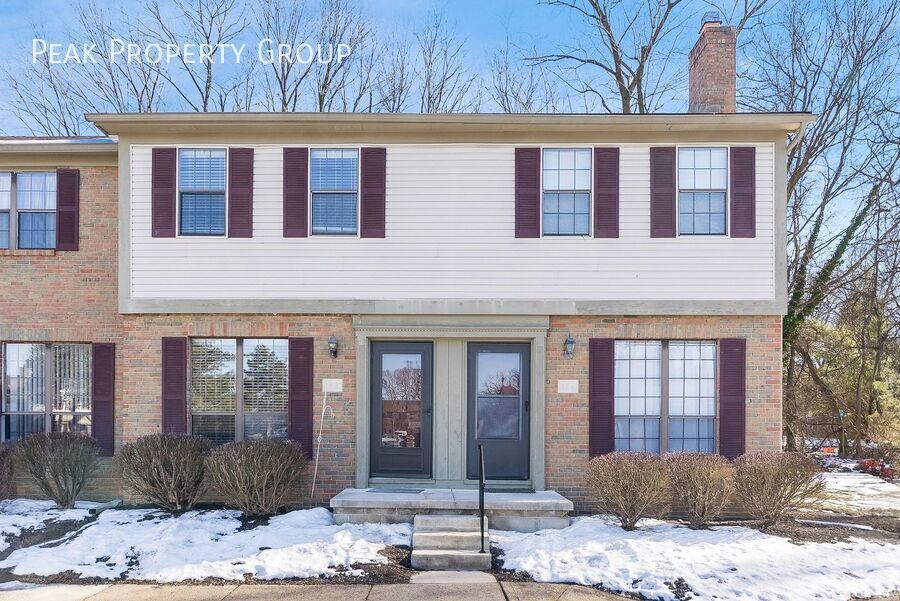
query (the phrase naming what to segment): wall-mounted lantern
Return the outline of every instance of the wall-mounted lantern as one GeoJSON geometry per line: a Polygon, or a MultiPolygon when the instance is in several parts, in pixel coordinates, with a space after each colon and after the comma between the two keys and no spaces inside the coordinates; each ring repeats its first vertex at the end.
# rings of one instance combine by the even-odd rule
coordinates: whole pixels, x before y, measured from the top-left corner
{"type": "Polygon", "coordinates": [[[328,346],[329,352],[332,358],[336,358],[338,353],[338,340],[335,335],[332,334],[328,341],[328,346]]]}
{"type": "Polygon", "coordinates": [[[572,359],[574,355],[576,340],[569,334],[564,342],[564,355],[566,359],[572,359]]]}

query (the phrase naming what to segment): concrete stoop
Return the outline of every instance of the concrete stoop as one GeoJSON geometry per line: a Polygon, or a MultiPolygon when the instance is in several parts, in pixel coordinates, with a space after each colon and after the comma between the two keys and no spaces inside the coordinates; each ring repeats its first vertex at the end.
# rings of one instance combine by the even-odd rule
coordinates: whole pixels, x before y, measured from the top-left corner
{"type": "Polygon", "coordinates": [[[485,518],[485,553],[481,553],[480,522],[478,516],[429,514],[422,514],[414,516],[411,562],[413,568],[419,570],[490,570],[491,560],[489,537],[487,530],[487,518],[485,518]]]}

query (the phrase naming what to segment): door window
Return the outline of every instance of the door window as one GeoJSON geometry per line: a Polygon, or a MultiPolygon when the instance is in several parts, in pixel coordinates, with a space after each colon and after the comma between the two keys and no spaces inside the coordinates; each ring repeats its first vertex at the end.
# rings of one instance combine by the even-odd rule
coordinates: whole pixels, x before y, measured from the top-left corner
{"type": "Polygon", "coordinates": [[[517,440],[521,438],[521,357],[520,353],[503,353],[480,351],[477,358],[477,383],[478,389],[476,401],[476,438],[481,439],[513,439],[517,440]]]}
{"type": "Polygon", "coordinates": [[[384,353],[382,361],[381,447],[420,448],[422,441],[421,435],[422,425],[422,354],[400,354],[384,353]]]}

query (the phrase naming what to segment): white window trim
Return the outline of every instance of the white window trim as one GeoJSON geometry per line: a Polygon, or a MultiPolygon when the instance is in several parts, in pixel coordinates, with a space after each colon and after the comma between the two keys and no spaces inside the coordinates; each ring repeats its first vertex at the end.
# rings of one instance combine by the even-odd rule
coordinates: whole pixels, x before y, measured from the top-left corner
{"type": "Polygon", "coordinates": [[[308,230],[307,234],[309,238],[324,239],[361,239],[361,196],[362,178],[361,171],[362,167],[361,146],[345,145],[317,145],[308,147],[307,174],[307,182],[308,230]],[[314,191],[312,185],[312,150],[352,150],[357,151],[357,176],[356,205],[356,234],[317,234],[313,232],[313,195],[314,191]]]}
{"type": "Polygon", "coordinates": [[[570,239],[575,240],[594,239],[594,146],[582,144],[554,144],[539,147],[540,156],[539,167],[539,223],[540,239],[546,238],[560,240],[570,239]],[[543,228],[543,205],[544,197],[543,172],[544,150],[569,150],[571,149],[590,149],[590,174],[588,228],[588,234],[545,234],[543,228]]]}
{"type": "Polygon", "coordinates": [[[228,201],[229,197],[229,170],[230,146],[212,145],[181,145],[173,147],[176,149],[176,238],[189,239],[228,239],[229,227],[230,205],[228,201]],[[225,150],[225,186],[224,190],[225,212],[224,234],[181,234],[181,191],[180,154],[181,150],[192,150],[194,149],[225,150]]]}
{"type": "MultiPolygon", "coordinates": [[[[52,246],[40,248],[21,248],[19,245],[19,213],[52,213],[57,216],[57,206],[52,209],[27,209],[21,210],[18,206],[18,176],[22,174],[52,174],[56,176],[56,170],[47,171],[33,170],[11,171],[2,171],[10,174],[10,194],[9,209],[0,209],[0,212],[6,212],[9,216],[9,245],[5,248],[0,248],[0,250],[22,250],[27,251],[56,250],[56,245],[55,240],[52,246]]],[[[58,227],[58,223],[56,223],[54,228],[58,227]]]]}
{"type": "Polygon", "coordinates": [[[732,144],[704,143],[702,144],[684,144],[676,145],[676,156],[675,175],[676,179],[675,190],[675,200],[676,238],[681,238],[695,240],[717,240],[731,238],[730,227],[730,184],[731,168],[730,161],[732,144]],[[682,234],[680,230],[680,196],[681,192],[680,171],[680,152],[681,148],[724,148],[726,152],[726,175],[725,198],[725,234],[682,234]]]}

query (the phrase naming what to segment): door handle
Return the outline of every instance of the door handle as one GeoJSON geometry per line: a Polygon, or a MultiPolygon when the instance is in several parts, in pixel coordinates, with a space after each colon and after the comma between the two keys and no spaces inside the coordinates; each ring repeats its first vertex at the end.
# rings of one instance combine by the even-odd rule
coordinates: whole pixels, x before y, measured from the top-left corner
{"type": "Polygon", "coordinates": [[[430,409],[425,409],[423,412],[423,414],[427,416],[431,416],[432,414],[432,409],[428,408],[430,409]]]}

